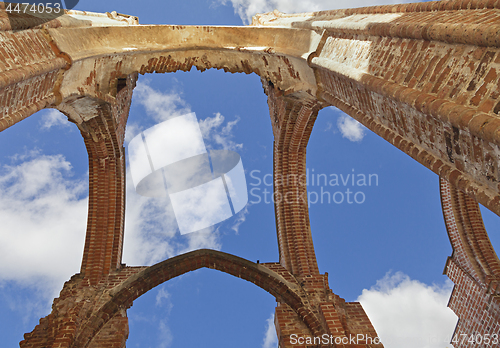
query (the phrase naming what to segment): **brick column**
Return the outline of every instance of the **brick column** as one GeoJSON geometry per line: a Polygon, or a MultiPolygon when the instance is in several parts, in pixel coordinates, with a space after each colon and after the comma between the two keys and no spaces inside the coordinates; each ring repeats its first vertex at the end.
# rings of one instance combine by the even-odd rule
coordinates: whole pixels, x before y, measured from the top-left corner
{"type": "Polygon", "coordinates": [[[311,233],[308,211],[306,179],[306,148],[320,105],[309,97],[309,101],[286,96],[278,89],[264,81],[265,90],[267,94],[274,136],[274,195],[278,242],[281,264],[296,276],[311,276],[319,274],[311,233]]]}
{"type": "Polygon", "coordinates": [[[133,90],[138,74],[128,76],[126,86],[119,91],[116,96],[116,102],[112,104],[103,103],[97,108],[98,116],[93,118],[79,125],[89,154],[89,206],[86,238],[81,270],[90,285],[94,285],[111,271],[121,268],[125,210],[125,152],[123,144],[126,123],[133,90]]]}
{"type": "Polygon", "coordinates": [[[468,196],[455,188],[445,180],[441,178],[440,183],[442,205],[446,226],[453,249],[452,256],[448,258],[444,272],[455,284],[448,306],[458,315],[459,320],[454,337],[454,344],[455,348],[477,347],[478,343],[470,341],[471,335],[480,335],[480,339],[489,336],[493,340],[492,335],[498,335],[500,328],[500,262],[490,242],[484,226],[478,204],[468,196]],[[464,340],[462,335],[466,335],[467,339],[464,340]]]}
{"type": "Polygon", "coordinates": [[[287,304],[279,301],[275,311],[275,322],[280,348],[304,348],[312,346],[330,347],[384,347],[378,341],[376,332],[363,309],[359,303],[347,303],[331,291],[328,284],[328,275],[319,274],[312,238],[308,213],[306,175],[306,147],[321,104],[310,95],[301,91],[286,95],[271,83],[263,81],[264,88],[267,95],[274,135],[274,195],[278,243],[280,255],[280,265],[266,265],[284,277],[298,283],[304,300],[310,310],[317,315],[321,323],[321,327],[314,331],[309,328],[295,311],[287,304]]]}

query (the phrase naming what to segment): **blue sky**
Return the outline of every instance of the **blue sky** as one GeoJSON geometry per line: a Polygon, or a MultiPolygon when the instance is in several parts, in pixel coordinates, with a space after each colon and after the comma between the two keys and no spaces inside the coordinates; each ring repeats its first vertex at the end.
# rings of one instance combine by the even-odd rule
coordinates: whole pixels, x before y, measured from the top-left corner
{"type": "MultiPolygon", "coordinates": [[[[415,347],[444,348],[454,329],[456,318],[446,306],[452,285],[442,273],[446,259],[452,252],[442,217],[437,176],[338,110],[326,108],[320,112],[308,146],[307,164],[311,181],[310,221],[320,273],[328,272],[332,290],[348,301],[361,301],[386,347],[415,347]],[[355,174],[375,177],[369,187],[348,183],[312,185],[313,172],[331,178],[355,174]],[[326,196],[335,197],[338,202],[347,189],[357,194],[358,202],[327,203],[326,196]],[[323,202],[314,195],[326,192],[323,202]]],[[[49,313],[52,301],[70,276],[79,271],[86,227],[88,161],[83,141],[76,127],[57,111],[44,110],[6,130],[0,135],[0,217],[2,224],[0,235],[0,332],[5,346],[16,346],[25,332],[30,332],[42,317],[49,313]]],[[[246,173],[250,202],[242,212],[205,233],[180,235],[175,221],[161,200],[149,199],[136,194],[131,183],[127,183],[127,207],[124,258],[126,265],[150,265],[184,252],[202,247],[213,248],[255,261],[278,262],[278,253],[273,204],[265,202],[265,190],[272,192],[269,176],[272,172],[272,131],[266,99],[258,76],[210,71],[141,76],[133,100],[128,124],[126,143],[138,132],[156,124],[169,116],[196,112],[207,145],[214,149],[232,149],[240,153],[246,173]]],[[[272,318],[276,302],[272,296],[252,284],[214,270],[202,269],[177,278],[154,289],[136,301],[128,313],[130,328],[128,347],[276,347],[272,318]]],[[[180,24],[241,25],[248,22],[250,14],[278,8],[285,13],[381,4],[367,0],[335,1],[236,0],[221,2],[216,0],[182,1],[104,1],[83,0],[75,9],[99,12],[114,11],[138,16],[141,24],[180,24]]],[[[499,231],[498,217],[483,209],[487,229],[499,231]]],[[[499,237],[492,234],[494,246],[500,245],[499,237]]]]}

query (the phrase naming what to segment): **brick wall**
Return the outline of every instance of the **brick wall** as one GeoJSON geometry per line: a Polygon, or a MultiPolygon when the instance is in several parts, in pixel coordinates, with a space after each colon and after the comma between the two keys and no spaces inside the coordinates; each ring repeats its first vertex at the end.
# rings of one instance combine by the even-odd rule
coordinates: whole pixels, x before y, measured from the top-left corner
{"type": "Polygon", "coordinates": [[[3,130],[56,101],[53,90],[57,82],[60,72],[66,65],[66,60],[57,57],[44,37],[40,30],[26,30],[17,32],[0,31],[0,73],[2,77],[0,81],[0,130],[3,130]]]}
{"type": "Polygon", "coordinates": [[[498,275],[500,264],[484,230],[476,200],[500,215],[500,40],[500,0],[447,0],[443,1],[318,12],[309,17],[274,13],[257,16],[253,22],[260,28],[234,28],[165,26],[135,27],[103,28],[89,26],[89,21],[77,21],[61,17],[42,26],[32,17],[21,15],[9,21],[0,2],[0,131],[46,107],[56,107],[78,125],[89,153],[89,218],[81,272],[66,283],[50,314],[21,343],[21,347],[124,347],[128,332],[126,310],[138,296],[173,277],[201,267],[213,268],[251,281],[275,296],[278,302],[275,321],[281,348],[317,345],[306,341],[324,334],[334,339],[334,343],[318,343],[323,346],[356,347],[379,347],[374,329],[359,303],[347,303],[330,291],[327,274],[319,274],[310,228],[305,185],[306,147],[319,109],[331,105],[339,108],[440,176],[444,216],[454,252],[447,263],[445,272],[456,284],[449,306],[461,317],[456,334],[489,333],[499,331],[498,275]],[[138,74],[187,70],[194,66],[199,69],[216,68],[231,72],[255,73],[261,76],[268,101],[274,137],[274,189],[279,262],[260,265],[223,253],[200,251],[180,256],[148,268],[129,268],[122,265],[125,171],[123,140],[132,93],[138,74]],[[365,339],[352,344],[352,335],[361,335],[365,339]],[[137,52],[125,51],[124,47],[140,47],[137,52]],[[156,38],[154,47],[148,45],[150,35],[156,38]],[[301,337],[303,343],[293,344],[292,339],[301,337]],[[281,28],[263,28],[274,24],[281,28]]]}
{"type": "Polygon", "coordinates": [[[448,259],[444,272],[455,284],[448,306],[457,314],[459,320],[454,337],[456,348],[478,346],[477,342],[469,341],[471,335],[478,335],[482,338],[499,334],[500,326],[500,303],[499,292],[500,262],[491,244],[483,224],[478,204],[468,196],[454,188],[446,181],[442,179],[440,183],[442,204],[446,226],[453,249],[453,254],[448,259]]]}
{"type": "MultiPolygon", "coordinates": [[[[322,86],[322,99],[343,110],[439,175],[444,177],[492,210],[500,215],[500,201],[498,194],[500,179],[498,156],[500,138],[497,131],[500,126],[499,110],[500,82],[500,50],[495,46],[481,47],[457,43],[450,43],[393,37],[379,37],[345,33],[341,34],[332,33],[327,39],[319,56],[311,60],[317,68],[318,83],[322,86]]],[[[493,19],[500,23],[500,10],[493,19]]],[[[406,20],[421,20],[416,15],[406,20]]],[[[441,17],[441,23],[448,22],[441,17]]]]}

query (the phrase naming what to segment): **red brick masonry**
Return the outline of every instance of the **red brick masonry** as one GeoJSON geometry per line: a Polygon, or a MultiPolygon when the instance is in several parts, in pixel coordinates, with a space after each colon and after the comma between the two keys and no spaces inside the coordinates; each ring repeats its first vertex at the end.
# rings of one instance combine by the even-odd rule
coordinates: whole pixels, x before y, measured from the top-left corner
{"type": "MultiPolygon", "coordinates": [[[[111,22],[109,29],[93,26],[91,18],[84,22],[64,15],[41,25],[39,19],[25,14],[8,19],[4,3],[0,3],[0,132],[44,108],[57,108],[79,127],[89,155],[89,213],[81,271],[66,282],[51,311],[19,345],[23,347],[124,347],[129,332],[126,311],[137,297],[169,279],[205,266],[245,279],[266,290],[277,299],[275,321],[280,347],[381,347],[375,330],[359,303],[347,303],[329,289],[328,275],[319,273],[311,233],[305,187],[299,180],[305,177],[306,147],[319,110],[327,106],[336,106],[441,177],[442,208],[453,251],[446,264],[445,272],[455,284],[449,305],[460,319],[454,336],[500,334],[499,282],[500,263],[485,232],[477,201],[500,216],[500,0],[447,0],[442,1],[318,12],[306,21],[303,16],[274,13],[256,16],[251,27],[163,26],[138,26],[136,17],[114,14],[93,14],[111,22]],[[261,78],[268,101],[274,138],[274,177],[298,178],[275,186],[275,194],[288,198],[275,203],[279,263],[257,264],[223,252],[200,250],[175,257],[150,267],[124,267],[121,262],[125,206],[125,160],[123,142],[131,97],[139,73],[187,71],[194,67],[200,70],[215,68],[231,72],[257,73],[261,78]],[[126,21],[128,26],[112,27],[113,21],[126,21]]],[[[474,347],[478,345],[461,341],[455,347],[474,347]]]]}

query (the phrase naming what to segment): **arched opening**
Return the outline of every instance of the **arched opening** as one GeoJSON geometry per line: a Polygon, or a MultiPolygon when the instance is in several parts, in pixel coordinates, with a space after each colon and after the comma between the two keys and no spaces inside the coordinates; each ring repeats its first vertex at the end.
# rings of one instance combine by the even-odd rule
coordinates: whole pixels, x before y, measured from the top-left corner
{"type": "Polygon", "coordinates": [[[147,293],[135,301],[133,306],[127,311],[130,333],[127,342],[127,346],[132,347],[152,346],[159,347],[207,346],[232,347],[236,344],[242,347],[258,347],[262,346],[268,327],[268,320],[274,312],[275,300],[272,296],[260,289],[237,278],[211,270],[200,269],[166,283],[147,293]]]}
{"type": "Polygon", "coordinates": [[[0,330],[6,345],[18,346],[25,332],[30,332],[39,322],[39,318],[50,314],[53,298],[57,297],[64,283],[80,269],[87,220],[88,194],[88,163],[87,154],[78,128],[57,110],[47,109],[38,112],[0,133],[0,147],[2,151],[0,159],[0,212],[2,223],[0,237],[2,265],[0,272],[0,286],[2,293],[0,300],[0,318],[5,324],[0,330]]]}
{"type": "Polygon", "coordinates": [[[152,289],[169,280],[203,267],[216,269],[251,282],[272,294],[279,302],[287,304],[299,317],[309,329],[313,335],[324,334],[320,321],[308,306],[308,302],[301,299],[299,285],[291,278],[289,273],[281,267],[281,271],[274,271],[270,269],[270,265],[262,265],[254,263],[236,256],[212,250],[203,249],[177,256],[150,267],[140,270],[132,276],[109,292],[107,299],[99,310],[93,313],[86,323],[85,326],[75,339],[75,345],[86,347],[110,319],[132,305],[133,301],[152,289]]]}
{"type": "MultiPolygon", "coordinates": [[[[164,69],[164,68],[160,66],[165,63],[165,58],[164,56],[157,58],[152,58],[148,60],[148,64],[143,64],[140,69],[141,72],[145,72],[149,71],[150,72],[154,70],[160,71],[164,69]]],[[[233,69],[235,71],[245,71],[247,72],[256,70],[255,66],[251,68],[249,68],[248,63],[247,61],[243,62],[242,60],[243,65],[238,67],[235,65],[231,65],[229,69],[229,70],[233,69]]],[[[175,59],[180,58],[175,54],[173,55],[177,57],[173,60],[174,68],[176,68],[175,65],[178,64],[182,65],[181,60],[177,60],[175,59]]],[[[347,89],[350,90],[354,93],[356,93],[356,90],[352,85],[347,89]]],[[[122,84],[121,86],[120,81],[116,81],[117,83],[113,85],[120,87],[117,89],[121,89],[122,84]]],[[[207,63],[205,67],[201,65],[202,64],[198,62],[197,66],[201,66],[202,69],[211,65],[207,63]]],[[[371,79],[371,86],[373,88],[374,86],[373,79],[371,79]]],[[[169,63],[173,63],[170,61],[171,57],[169,55],[168,59],[167,59],[169,63]]],[[[225,64],[219,64],[218,67],[222,67],[223,65],[226,69],[225,64]]],[[[218,54],[220,55],[214,55],[219,58],[223,54],[218,54]]],[[[228,53],[229,57],[234,55],[232,53],[228,53]]],[[[181,55],[180,53],[181,58],[185,58],[182,53],[181,55]]],[[[323,193],[321,193],[321,198],[323,198],[323,193]]],[[[348,204],[349,197],[346,198],[348,204]]],[[[288,63],[288,62],[284,59],[285,63],[289,64],[288,63]]],[[[188,57],[189,62],[191,58],[192,57],[188,57]]],[[[356,200],[356,196],[354,196],[354,200],[356,200]]],[[[361,97],[356,99],[361,100],[361,97]]],[[[185,63],[189,66],[191,64],[185,63]]],[[[292,43],[295,40],[291,40],[292,43]]],[[[418,137],[420,137],[420,134],[418,134],[418,137]]],[[[118,80],[121,78],[119,77],[118,76],[118,80]]],[[[366,82],[370,82],[370,81],[364,81],[366,82]]],[[[385,90],[381,92],[386,92],[385,90]]],[[[71,72],[68,74],[71,75],[71,72]]],[[[395,87],[393,86],[388,86],[391,87],[395,87]]],[[[90,30],[88,31],[92,31],[94,30],[90,30]]],[[[98,31],[100,30],[96,30],[96,32],[98,31]]],[[[262,58],[266,58],[265,56],[262,58]]],[[[201,63],[205,63],[207,62],[203,62],[201,63]]],[[[405,81],[405,83],[407,82],[409,81],[405,81]]],[[[437,85],[435,88],[437,89],[437,85]]],[[[360,199],[358,198],[358,200],[362,200],[360,199]]],[[[368,80],[368,76],[367,79],[365,80],[368,80]]],[[[418,106],[421,107],[422,105],[418,106]]],[[[184,68],[184,66],[181,67],[184,68]]],[[[117,80],[116,77],[115,80],[117,80]]],[[[408,104],[410,103],[405,103],[408,104]]],[[[450,159],[451,161],[451,156],[450,159]]],[[[363,202],[364,204],[364,199],[363,202]]],[[[352,204],[354,203],[349,203],[352,204]]]]}
{"type": "MultiPolygon", "coordinates": [[[[152,92],[165,99],[172,97],[170,106],[177,112],[195,112],[200,122],[220,120],[219,115],[225,119],[218,127],[214,127],[210,139],[205,138],[206,144],[218,149],[227,146],[243,145],[234,149],[242,158],[249,194],[248,210],[216,226],[209,234],[197,233],[190,235],[180,235],[178,231],[168,232],[167,228],[176,227],[176,221],[164,219],[164,215],[148,210],[147,201],[142,207],[136,203],[142,199],[128,186],[123,263],[130,265],[151,264],[187,251],[204,247],[214,248],[255,261],[266,262],[278,261],[278,252],[273,202],[271,197],[273,188],[272,184],[273,138],[266,95],[262,91],[262,83],[256,74],[229,74],[213,69],[200,72],[194,68],[189,72],[180,72],[165,74],[148,74],[139,77],[138,86],[134,92],[128,123],[128,129],[138,126],[145,129],[155,124],[154,111],[148,108],[147,92],[152,92]],[[142,227],[132,225],[138,218],[136,208],[151,214],[141,217],[142,227]],[[217,132],[227,141],[223,144],[217,143],[213,137],[217,132]],[[231,123],[235,123],[228,134],[220,134],[231,123]],[[140,244],[146,253],[141,253],[140,244]]],[[[276,305],[275,299],[260,290],[218,272],[200,270],[162,285],[175,301],[170,315],[156,321],[158,336],[147,338],[150,343],[156,340],[169,329],[173,338],[172,346],[194,342],[198,345],[217,343],[222,346],[234,344],[234,336],[245,337],[241,345],[261,346],[276,305]],[[186,342],[182,337],[188,328],[181,325],[191,320],[189,328],[199,328],[211,336],[196,335],[191,332],[186,342]],[[200,289],[193,301],[185,302],[183,288],[192,286],[200,289]],[[236,297],[242,304],[241,310],[233,314],[228,306],[236,297]],[[209,314],[212,303],[203,304],[209,299],[223,308],[216,313],[209,314]],[[227,323],[222,330],[219,323],[210,319],[231,316],[220,320],[227,323]],[[202,311],[198,314],[191,314],[189,309],[198,305],[202,311]],[[225,331],[225,335],[216,340],[210,339],[225,331]],[[239,290],[237,294],[231,292],[234,287],[239,290]],[[201,321],[206,321],[205,325],[196,325],[201,321]]],[[[149,321],[140,321],[141,313],[152,311],[149,319],[154,320],[166,307],[157,308],[155,302],[159,290],[155,289],[140,298],[128,312],[130,327],[129,345],[134,346],[134,342],[141,342],[151,329],[149,321]]],[[[276,334],[272,324],[269,334],[270,341],[276,334]]],[[[127,134],[125,146],[130,139],[127,134]]],[[[150,100],[150,108],[154,101],[150,100]]]]}
{"type": "Polygon", "coordinates": [[[124,261],[127,265],[149,265],[190,250],[202,248],[214,248],[256,261],[274,261],[278,259],[274,218],[274,208],[269,196],[272,189],[272,133],[266,96],[262,91],[261,79],[255,74],[229,74],[212,69],[200,73],[194,68],[189,73],[181,72],[166,74],[148,74],[140,77],[132,101],[125,143],[126,149],[131,135],[137,134],[138,129],[146,129],[158,123],[162,114],[181,114],[194,112],[204,133],[204,139],[207,149],[232,149],[241,156],[249,192],[247,209],[206,231],[182,235],[178,232],[176,219],[164,211],[167,203],[138,195],[134,190],[128,175],[126,220],[125,224],[124,261]]]}
{"type": "Polygon", "coordinates": [[[320,273],[328,272],[332,291],[348,301],[360,301],[381,338],[398,342],[402,339],[401,335],[414,335],[415,317],[417,312],[421,322],[432,323],[439,315],[435,331],[443,342],[450,339],[456,322],[456,317],[446,305],[451,292],[451,282],[442,274],[446,259],[452,251],[444,224],[440,201],[438,176],[378,136],[335,108],[326,108],[320,111],[307,150],[307,165],[309,172],[310,221],[320,273]],[[417,298],[427,306],[425,310],[414,308],[417,298]]]}
{"type": "Polygon", "coordinates": [[[488,233],[489,238],[494,249],[497,254],[500,252],[500,223],[498,215],[495,214],[480,204],[480,209],[485,228],[488,233]]]}
{"type": "Polygon", "coordinates": [[[320,269],[329,272],[333,290],[350,300],[355,300],[362,289],[371,287],[389,271],[401,271],[413,278],[429,284],[443,282],[442,268],[451,250],[444,228],[439,197],[438,177],[427,169],[337,109],[326,108],[320,111],[308,148],[309,187],[311,223],[320,269]],[[340,249],[333,252],[329,249],[333,245],[338,245],[340,249]],[[354,271],[360,276],[351,277],[354,271]],[[365,258],[374,261],[368,263],[365,258]]]}

